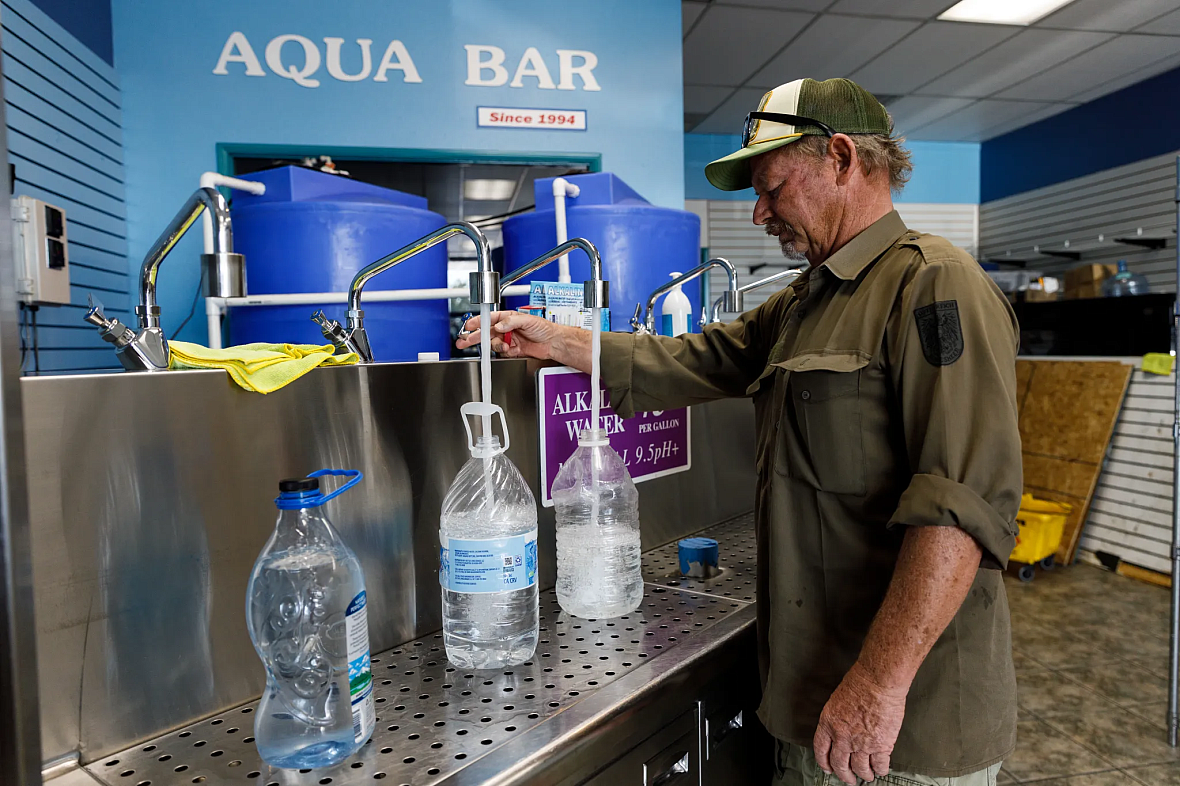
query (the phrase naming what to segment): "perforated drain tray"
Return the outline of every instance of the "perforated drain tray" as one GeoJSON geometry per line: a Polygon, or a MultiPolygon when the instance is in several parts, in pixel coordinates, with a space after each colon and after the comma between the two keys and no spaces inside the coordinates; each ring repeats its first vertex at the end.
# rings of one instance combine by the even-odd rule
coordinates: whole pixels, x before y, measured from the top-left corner
{"type": "Polygon", "coordinates": [[[270,786],[387,783],[391,786],[438,783],[489,752],[540,724],[690,637],[696,636],[753,602],[755,553],[752,514],[705,529],[698,534],[719,539],[726,573],[710,580],[662,578],[678,563],[675,543],[644,553],[645,598],[637,612],[613,620],[589,621],[569,616],[560,609],[553,589],[540,594],[540,638],[534,658],[524,665],[503,670],[481,671],[457,669],[446,660],[441,633],[428,635],[372,657],[378,727],[369,742],[358,754],[333,768],[297,771],[272,769],[259,759],[253,737],[254,701],[85,766],[86,771],[108,786],[161,786],[177,784],[255,784],[270,786]]]}

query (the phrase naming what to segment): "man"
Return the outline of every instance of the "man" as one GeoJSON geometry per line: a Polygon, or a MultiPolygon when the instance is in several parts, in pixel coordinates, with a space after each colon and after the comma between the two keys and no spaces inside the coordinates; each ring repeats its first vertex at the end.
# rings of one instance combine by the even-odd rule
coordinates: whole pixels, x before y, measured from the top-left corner
{"type": "MultiPolygon", "coordinates": [[[[688,405],[728,396],[752,396],[756,410],[759,640],[764,687],[759,716],[776,740],[776,783],[792,786],[862,781],[993,786],[1001,761],[1014,750],[1016,711],[1008,609],[1001,571],[1014,544],[1014,519],[1021,491],[1021,461],[1015,397],[1016,320],[1005,298],[969,255],[940,238],[908,230],[892,207],[891,192],[902,188],[911,166],[882,104],[852,81],[802,79],[774,89],[748,117],[741,150],[708,165],[705,172],[714,186],[731,191],[753,186],[758,198],[752,220],[778,239],[786,257],[805,256],[811,268],[789,287],[728,325],[711,325],[701,334],[675,338],[610,334],[602,336],[602,378],[618,414],[688,405]]],[[[493,348],[509,356],[550,359],[582,370],[590,368],[590,334],[504,311],[495,316],[493,348]],[[511,347],[500,338],[514,330],[511,347]]]]}

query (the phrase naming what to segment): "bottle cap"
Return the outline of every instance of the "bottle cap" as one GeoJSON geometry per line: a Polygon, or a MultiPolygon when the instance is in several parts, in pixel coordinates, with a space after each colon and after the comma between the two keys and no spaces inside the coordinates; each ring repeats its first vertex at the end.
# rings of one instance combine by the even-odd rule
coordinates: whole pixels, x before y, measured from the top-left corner
{"type": "Polygon", "coordinates": [[[284,479],[279,482],[279,492],[288,493],[319,490],[319,482],[317,478],[307,478],[300,478],[284,479]]]}
{"type": "Polygon", "coordinates": [[[717,572],[719,560],[719,548],[718,543],[715,539],[700,537],[681,539],[678,544],[679,565],[681,574],[685,576],[700,577],[707,577],[717,572]]]}
{"type": "Polygon", "coordinates": [[[609,445],[609,441],[606,430],[600,429],[587,429],[580,432],[578,440],[578,445],[588,447],[597,447],[609,445]]]}

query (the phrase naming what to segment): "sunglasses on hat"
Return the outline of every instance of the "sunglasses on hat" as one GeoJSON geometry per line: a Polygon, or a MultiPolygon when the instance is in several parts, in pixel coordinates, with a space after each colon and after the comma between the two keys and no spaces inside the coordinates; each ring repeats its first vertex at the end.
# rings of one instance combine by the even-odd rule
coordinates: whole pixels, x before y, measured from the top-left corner
{"type": "Polygon", "coordinates": [[[789,114],[756,111],[748,113],[744,123],[742,137],[742,148],[748,147],[753,135],[757,120],[765,120],[792,125],[797,127],[807,125],[819,127],[830,139],[837,132],[829,126],[819,121],[806,117],[789,114]]]}

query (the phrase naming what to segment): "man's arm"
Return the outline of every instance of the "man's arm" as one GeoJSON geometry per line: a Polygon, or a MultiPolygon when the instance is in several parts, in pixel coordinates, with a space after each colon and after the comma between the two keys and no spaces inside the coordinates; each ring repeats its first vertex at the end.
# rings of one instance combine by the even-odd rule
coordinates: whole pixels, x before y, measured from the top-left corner
{"type": "Polygon", "coordinates": [[[902,724],[907,693],[918,670],[933,645],[956,614],[979,569],[982,548],[963,530],[949,527],[917,527],[906,532],[891,584],[866,638],[859,658],[830,698],[821,715],[814,741],[815,756],[821,767],[851,785],[857,776],[866,781],[888,774],[892,749],[902,724]]]}
{"type": "MultiPolygon", "coordinates": [[[[601,369],[603,386],[610,391],[612,407],[619,416],[626,418],[638,411],[686,406],[722,398],[742,396],[766,366],[770,343],[777,339],[777,330],[785,296],[780,296],[724,325],[709,325],[702,333],[671,337],[609,333],[602,333],[601,369]]],[[[580,328],[559,326],[531,315],[505,311],[492,314],[492,349],[507,357],[528,357],[557,362],[585,372],[591,371],[591,332],[580,328]],[[513,334],[510,345],[503,338],[509,330],[513,334]]],[[[480,340],[476,331],[459,340],[458,348],[473,346],[480,340]]],[[[479,318],[473,318],[466,324],[467,330],[479,331],[479,318]]]]}
{"type": "Polygon", "coordinates": [[[906,528],[892,582],[871,626],[859,657],[823,710],[813,744],[819,765],[849,783],[887,774],[891,754],[903,721],[907,693],[930,649],[957,613],[980,568],[1004,566],[1014,544],[1013,520],[1021,493],[1021,455],[1015,396],[1016,325],[1010,308],[974,261],[934,247],[935,261],[924,257],[902,295],[898,312],[887,330],[885,347],[912,476],[888,524],[906,528]]]}

